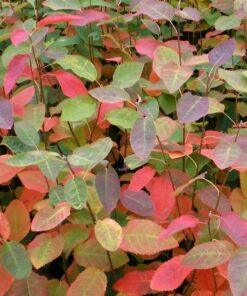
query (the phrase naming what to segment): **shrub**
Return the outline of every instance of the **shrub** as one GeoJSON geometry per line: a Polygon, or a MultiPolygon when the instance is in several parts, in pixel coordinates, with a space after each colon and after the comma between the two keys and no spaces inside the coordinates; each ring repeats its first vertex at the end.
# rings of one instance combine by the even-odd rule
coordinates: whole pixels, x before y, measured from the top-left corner
{"type": "Polygon", "coordinates": [[[247,89],[246,51],[247,47],[247,6],[245,0],[160,1],[156,0],[62,0],[5,1],[1,1],[0,51],[0,130],[1,134],[0,179],[1,188],[0,197],[0,295],[66,295],[70,296],[87,295],[93,296],[108,295],[136,296],[149,294],[168,295],[224,295],[245,296],[247,291],[247,142],[245,117],[247,113],[246,95],[247,89]]]}

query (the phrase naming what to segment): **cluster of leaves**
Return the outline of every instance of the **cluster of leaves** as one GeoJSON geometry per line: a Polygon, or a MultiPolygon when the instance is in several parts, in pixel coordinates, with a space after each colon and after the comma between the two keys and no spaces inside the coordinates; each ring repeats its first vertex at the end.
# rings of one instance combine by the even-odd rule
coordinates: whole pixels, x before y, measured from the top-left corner
{"type": "Polygon", "coordinates": [[[0,4],[0,133],[1,137],[0,176],[0,295],[39,296],[116,295],[120,296],[163,295],[226,295],[247,296],[247,136],[244,118],[247,114],[247,72],[246,68],[247,30],[247,0],[190,0],[186,1],[132,0],[29,0],[22,1],[3,0],[0,4]]]}

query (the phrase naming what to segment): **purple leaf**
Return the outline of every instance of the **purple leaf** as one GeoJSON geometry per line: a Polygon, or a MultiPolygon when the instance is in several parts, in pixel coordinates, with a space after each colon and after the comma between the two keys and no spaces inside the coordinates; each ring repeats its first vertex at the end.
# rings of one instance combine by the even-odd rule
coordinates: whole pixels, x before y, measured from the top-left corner
{"type": "Polygon", "coordinates": [[[216,67],[218,67],[222,65],[227,63],[231,58],[234,52],[236,45],[235,39],[233,38],[221,43],[210,51],[208,55],[209,60],[210,64],[216,67]]]}
{"type": "Polygon", "coordinates": [[[138,9],[138,13],[144,14],[150,17],[151,19],[156,20],[166,19],[167,20],[172,20],[175,13],[175,9],[170,5],[167,3],[154,0],[143,0],[140,4],[140,5],[138,9]]]}
{"type": "MultiPolygon", "coordinates": [[[[208,206],[212,209],[216,209],[215,208],[217,204],[217,200],[219,196],[219,192],[213,187],[205,187],[207,188],[200,189],[197,193],[197,195],[201,201],[203,203],[208,206]]],[[[227,212],[231,210],[231,206],[229,201],[224,193],[222,192],[220,195],[219,203],[217,209],[219,213],[227,212]]]]}
{"type": "Polygon", "coordinates": [[[204,97],[196,96],[192,95],[190,92],[186,92],[180,99],[177,106],[177,112],[178,120],[182,123],[190,123],[195,121],[208,114],[209,109],[209,102],[208,98],[204,97]]]}
{"type": "Polygon", "coordinates": [[[12,104],[8,101],[10,100],[4,99],[0,99],[0,128],[7,129],[11,129],[11,128],[13,124],[13,113],[12,104]]]}
{"type": "Polygon", "coordinates": [[[100,200],[104,207],[105,207],[106,211],[110,213],[116,206],[120,196],[120,183],[119,178],[115,170],[110,166],[107,168],[105,168],[99,171],[96,175],[95,183],[96,189],[99,195],[100,200]]]}
{"type": "Polygon", "coordinates": [[[136,214],[142,216],[149,216],[153,215],[154,210],[151,198],[150,197],[145,191],[141,190],[137,192],[132,191],[128,190],[125,190],[121,195],[120,200],[124,207],[136,214]]]}
{"type": "Polygon", "coordinates": [[[240,218],[236,213],[232,212],[227,212],[229,213],[222,214],[221,219],[221,225],[220,223],[221,228],[238,246],[243,247],[247,247],[247,221],[240,218]]]}
{"type": "Polygon", "coordinates": [[[219,168],[222,170],[227,168],[237,161],[240,156],[242,152],[241,148],[240,147],[237,143],[234,142],[230,143],[223,141],[225,142],[220,142],[215,148],[213,151],[213,160],[218,167],[219,168]]]}
{"type": "Polygon", "coordinates": [[[201,14],[196,8],[188,7],[187,7],[182,10],[183,11],[178,11],[178,13],[177,14],[186,19],[198,22],[199,21],[201,20],[201,14]]]}
{"type": "Polygon", "coordinates": [[[137,157],[141,158],[142,159],[147,159],[152,151],[155,144],[156,132],[155,126],[153,120],[150,118],[139,118],[135,123],[131,131],[130,136],[130,143],[133,150],[137,157]]]}

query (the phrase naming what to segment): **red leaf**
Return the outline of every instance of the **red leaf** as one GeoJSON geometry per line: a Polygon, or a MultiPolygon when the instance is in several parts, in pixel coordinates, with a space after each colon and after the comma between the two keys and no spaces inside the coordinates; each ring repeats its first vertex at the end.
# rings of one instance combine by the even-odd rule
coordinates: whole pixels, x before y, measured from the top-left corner
{"type": "Polygon", "coordinates": [[[148,166],[144,166],[144,167],[135,172],[132,177],[129,185],[128,190],[137,192],[138,191],[140,190],[148,184],[154,176],[155,175],[155,171],[152,167],[148,166]]]}
{"type": "Polygon", "coordinates": [[[0,265],[0,295],[2,296],[6,295],[7,292],[11,286],[14,280],[10,274],[0,265]]]}
{"type": "Polygon", "coordinates": [[[12,179],[15,175],[23,169],[23,168],[18,167],[18,168],[13,167],[5,163],[5,161],[11,156],[9,155],[4,155],[0,156],[0,184],[6,183],[7,182],[12,179]]]}
{"type": "Polygon", "coordinates": [[[31,212],[29,211],[33,210],[33,207],[38,201],[43,200],[44,196],[45,198],[45,193],[42,193],[37,191],[31,190],[27,188],[23,187],[23,190],[19,198],[25,205],[28,211],[31,212]]]}
{"type": "Polygon", "coordinates": [[[42,193],[46,193],[49,191],[48,187],[47,180],[44,176],[39,170],[29,169],[25,169],[25,170],[19,173],[18,176],[25,187],[31,190],[34,190],[42,193]]]}
{"type": "Polygon", "coordinates": [[[32,99],[34,95],[35,91],[33,85],[22,90],[10,98],[12,99],[10,100],[13,105],[22,106],[24,106],[29,103],[32,99]]]}
{"type": "Polygon", "coordinates": [[[152,59],[153,59],[155,49],[163,43],[155,39],[148,37],[145,38],[140,39],[136,42],[135,47],[137,52],[142,55],[146,55],[152,59]]]}
{"type": "Polygon", "coordinates": [[[11,41],[12,42],[14,46],[16,46],[20,45],[20,44],[28,39],[28,33],[23,29],[19,28],[14,30],[10,33],[10,37],[11,41]]]}
{"type": "Polygon", "coordinates": [[[5,240],[7,240],[9,238],[10,234],[10,228],[9,223],[7,219],[5,214],[0,211],[0,236],[5,240]]]}
{"type": "Polygon", "coordinates": [[[151,281],[151,288],[158,291],[171,291],[177,288],[182,284],[184,280],[189,274],[193,269],[186,267],[181,264],[181,262],[184,256],[180,255],[182,256],[176,256],[162,264],[156,271],[151,281]]]}
{"type": "Polygon", "coordinates": [[[72,98],[80,95],[84,95],[87,94],[87,90],[81,80],[76,76],[70,73],[63,70],[58,70],[53,74],[55,74],[64,95],[69,97],[72,98]]]}
{"type": "Polygon", "coordinates": [[[116,291],[132,295],[144,295],[150,292],[150,282],[154,274],[154,270],[135,270],[137,271],[132,271],[127,273],[115,283],[113,287],[116,291]]]}
{"type": "Polygon", "coordinates": [[[54,14],[46,16],[45,18],[40,21],[39,20],[38,26],[39,28],[43,27],[47,25],[52,25],[65,22],[71,22],[71,21],[80,19],[80,16],[76,15],[69,14],[63,13],[59,14],[54,14]]]}
{"type": "Polygon", "coordinates": [[[221,215],[221,228],[238,246],[242,247],[246,247],[247,245],[247,221],[240,218],[236,213],[232,212],[229,212],[221,215]]]}
{"type": "Polygon", "coordinates": [[[41,231],[45,231],[53,229],[66,219],[70,214],[70,206],[65,202],[63,202],[58,204],[55,208],[47,207],[43,208],[39,211],[37,213],[32,221],[31,228],[31,230],[36,232],[41,231]]]}
{"type": "Polygon", "coordinates": [[[165,220],[169,215],[173,209],[175,204],[175,199],[173,195],[173,188],[171,182],[163,176],[160,176],[155,178],[151,181],[150,188],[150,195],[154,205],[155,215],[155,217],[161,220],[165,220]]]}
{"type": "Polygon", "coordinates": [[[194,227],[200,222],[199,219],[193,216],[189,215],[183,215],[176,219],[171,222],[167,228],[163,231],[162,232],[159,237],[160,240],[165,239],[170,236],[185,229],[194,227]]]}
{"type": "Polygon", "coordinates": [[[53,117],[45,118],[44,123],[44,124],[43,128],[45,132],[48,132],[49,131],[57,125],[58,125],[59,121],[59,117],[55,116],[53,117]]]}
{"type": "Polygon", "coordinates": [[[27,63],[28,55],[26,54],[19,54],[21,55],[17,55],[12,59],[7,68],[7,72],[5,73],[4,80],[4,89],[6,94],[9,94],[10,92],[14,87],[18,79],[19,79],[23,72],[25,67],[26,61],[27,63]]]}
{"type": "Polygon", "coordinates": [[[69,23],[72,25],[80,26],[84,26],[86,25],[94,22],[98,22],[109,18],[109,16],[107,13],[91,9],[87,9],[89,10],[84,10],[81,12],[80,13],[80,19],[74,20],[69,23]]]}
{"type": "Polygon", "coordinates": [[[61,14],[55,14],[49,15],[39,22],[38,25],[39,27],[43,27],[47,25],[52,25],[60,23],[67,22],[72,25],[79,26],[84,26],[90,23],[100,21],[109,17],[106,13],[91,9],[87,9],[89,10],[84,10],[76,15],[63,13],[61,14]]]}
{"type": "Polygon", "coordinates": [[[120,108],[124,106],[124,102],[120,102],[116,103],[101,103],[100,105],[98,119],[97,123],[100,128],[105,129],[103,128],[108,128],[110,124],[105,118],[105,116],[108,111],[120,108]]]}

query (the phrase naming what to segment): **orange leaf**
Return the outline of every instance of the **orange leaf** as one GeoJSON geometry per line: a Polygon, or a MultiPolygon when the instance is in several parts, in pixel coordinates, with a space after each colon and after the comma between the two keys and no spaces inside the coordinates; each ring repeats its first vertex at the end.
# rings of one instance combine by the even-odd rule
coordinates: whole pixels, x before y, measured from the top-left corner
{"type": "Polygon", "coordinates": [[[26,207],[25,206],[20,200],[16,199],[10,203],[6,209],[5,214],[7,219],[9,223],[10,229],[11,231],[9,239],[11,240],[20,241],[29,233],[30,227],[30,221],[29,214],[26,207]]]}

